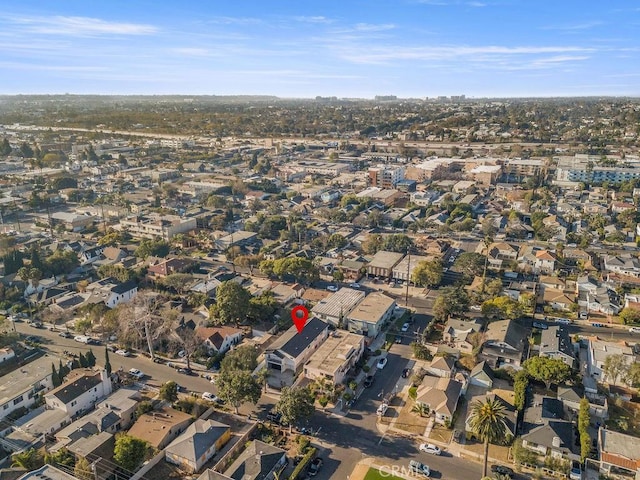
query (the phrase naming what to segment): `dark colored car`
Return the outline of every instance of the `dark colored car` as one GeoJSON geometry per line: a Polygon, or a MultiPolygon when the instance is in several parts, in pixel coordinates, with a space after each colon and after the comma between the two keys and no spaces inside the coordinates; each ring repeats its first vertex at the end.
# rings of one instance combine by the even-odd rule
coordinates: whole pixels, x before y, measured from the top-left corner
{"type": "Polygon", "coordinates": [[[72,334],[69,332],[61,332],[59,335],[60,337],[65,338],[73,338],[73,334],[72,334]]]}
{"type": "Polygon", "coordinates": [[[309,467],[309,475],[311,476],[315,476],[320,470],[323,464],[323,460],[319,457],[316,457],[311,463],[309,467]]]}
{"type": "Polygon", "coordinates": [[[404,368],[402,372],[402,378],[407,378],[409,377],[411,373],[411,369],[409,368],[404,368]]]}
{"type": "Polygon", "coordinates": [[[515,473],[514,473],[513,469],[510,468],[505,466],[499,465],[492,465],[491,468],[492,473],[496,473],[501,475],[505,475],[511,477],[513,477],[515,473]]]}
{"type": "Polygon", "coordinates": [[[464,432],[461,430],[455,430],[453,434],[453,438],[456,443],[462,443],[462,441],[464,437],[464,432]]]}
{"type": "Polygon", "coordinates": [[[402,344],[403,341],[401,336],[397,336],[395,339],[395,343],[398,344],[402,344]]]}
{"type": "Polygon", "coordinates": [[[281,422],[282,416],[280,413],[275,412],[271,412],[267,414],[267,419],[272,422],[278,424],[281,422]]]}
{"type": "Polygon", "coordinates": [[[370,375],[366,377],[363,384],[365,388],[367,388],[371,387],[374,381],[374,377],[370,375]]]}

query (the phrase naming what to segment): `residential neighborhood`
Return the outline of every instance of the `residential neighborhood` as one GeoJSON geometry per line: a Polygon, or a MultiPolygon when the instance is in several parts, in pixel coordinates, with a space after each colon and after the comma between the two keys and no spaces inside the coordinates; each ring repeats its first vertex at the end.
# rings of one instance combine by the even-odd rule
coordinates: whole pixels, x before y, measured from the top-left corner
{"type": "MultiPolygon", "coordinates": [[[[127,124],[123,130],[55,128],[34,119],[39,104],[27,102],[24,121],[0,124],[0,317],[2,321],[0,353],[0,475],[7,478],[147,479],[151,478],[234,479],[360,478],[355,472],[364,467],[410,479],[416,461],[440,478],[640,478],[640,361],[640,213],[640,160],[635,133],[600,152],[575,143],[575,124],[554,136],[557,145],[534,146],[524,129],[505,132],[487,120],[471,128],[450,128],[446,136],[431,123],[389,130],[311,136],[240,134],[147,134],[127,124]],[[304,327],[294,324],[295,312],[305,312],[304,327]]],[[[467,110],[497,117],[496,103],[435,101],[425,106],[451,119],[467,110]]],[[[621,111],[638,105],[620,100],[615,107],[621,111]]],[[[355,110],[380,115],[365,102],[355,110]]],[[[278,106],[282,114],[299,108],[278,106]]]]}

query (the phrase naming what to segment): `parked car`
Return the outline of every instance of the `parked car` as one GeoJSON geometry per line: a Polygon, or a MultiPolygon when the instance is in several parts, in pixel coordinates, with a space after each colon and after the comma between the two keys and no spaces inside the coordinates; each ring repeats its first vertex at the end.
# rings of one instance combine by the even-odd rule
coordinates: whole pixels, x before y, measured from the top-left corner
{"type": "Polygon", "coordinates": [[[423,443],[419,445],[419,450],[423,452],[435,455],[441,455],[442,452],[440,448],[433,444],[425,443],[423,443]]]}
{"type": "Polygon", "coordinates": [[[153,362],[156,363],[160,364],[164,363],[164,361],[163,359],[156,356],[153,357],[153,362]]]}
{"type": "Polygon", "coordinates": [[[548,329],[548,325],[544,323],[538,322],[533,322],[533,327],[536,328],[543,330],[544,330],[548,329]]]}
{"type": "Polygon", "coordinates": [[[206,400],[207,401],[218,403],[223,403],[222,399],[210,392],[204,392],[202,395],[202,399],[206,400]]]}
{"type": "Polygon", "coordinates": [[[410,324],[408,323],[404,323],[401,329],[402,332],[407,332],[409,330],[410,326],[410,324]]]}
{"type": "Polygon", "coordinates": [[[330,285],[326,287],[327,290],[332,292],[336,292],[338,291],[338,287],[333,285],[330,285]]]}
{"type": "Polygon", "coordinates": [[[409,463],[409,468],[412,473],[420,474],[421,475],[427,477],[429,477],[431,472],[429,467],[426,465],[420,462],[415,460],[411,460],[409,463]]]}
{"type": "Polygon", "coordinates": [[[351,283],[349,286],[354,289],[359,289],[360,287],[361,286],[357,283],[351,283]]]}
{"type": "Polygon", "coordinates": [[[556,318],[554,319],[555,323],[561,324],[565,324],[566,325],[571,323],[571,321],[570,319],[562,318],[556,318]]]}
{"type": "Polygon", "coordinates": [[[573,461],[572,464],[569,476],[570,480],[582,480],[582,473],[581,464],[577,461],[573,461]]]}
{"type": "Polygon", "coordinates": [[[137,369],[133,368],[131,368],[128,373],[130,375],[138,380],[142,379],[145,375],[144,373],[137,369]]]}
{"type": "Polygon", "coordinates": [[[402,344],[403,341],[401,336],[396,336],[395,341],[396,344],[402,344]]]}
{"type": "Polygon", "coordinates": [[[122,349],[120,349],[115,351],[116,354],[119,355],[126,357],[130,357],[132,355],[128,350],[122,349]]]}
{"type": "Polygon", "coordinates": [[[604,324],[600,323],[591,323],[592,328],[593,327],[600,328],[604,328],[605,326],[604,324]]]}
{"type": "Polygon", "coordinates": [[[463,442],[462,441],[464,437],[464,432],[461,430],[455,430],[453,434],[453,438],[454,442],[459,443],[459,444],[463,442]]]}
{"type": "Polygon", "coordinates": [[[69,332],[61,332],[59,335],[60,337],[70,339],[68,338],[73,338],[73,335],[69,332]]]}
{"type": "Polygon", "coordinates": [[[492,465],[491,467],[491,471],[492,473],[496,473],[501,475],[505,475],[511,478],[512,477],[514,476],[514,470],[510,468],[505,466],[499,465],[492,465]]]}
{"type": "Polygon", "coordinates": [[[372,375],[370,375],[366,377],[363,383],[363,386],[366,388],[370,388],[374,382],[374,376],[372,375]]]}
{"type": "Polygon", "coordinates": [[[377,415],[381,416],[385,415],[385,414],[388,409],[388,404],[386,403],[382,403],[377,409],[377,415]]]}
{"type": "Polygon", "coordinates": [[[310,476],[315,476],[319,472],[323,465],[323,461],[320,457],[316,457],[311,463],[309,466],[309,468],[308,472],[310,476]]]}
{"type": "Polygon", "coordinates": [[[409,368],[404,368],[402,372],[402,378],[407,378],[409,377],[411,373],[411,369],[409,368]]]}
{"type": "Polygon", "coordinates": [[[386,364],[388,363],[388,359],[385,357],[381,358],[380,358],[377,364],[377,368],[381,370],[385,368],[386,364]]]}
{"type": "Polygon", "coordinates": [[[629,330],[630,333],[640,333],[640,327],[630,327],[629,330]]]}
{"type": "Polygon", "coordinates": [[[280,424],[282,417],[282,415],[280,413],[276,412],[269,412],[267,415],[267,420],[277,424],[280,424]]]}

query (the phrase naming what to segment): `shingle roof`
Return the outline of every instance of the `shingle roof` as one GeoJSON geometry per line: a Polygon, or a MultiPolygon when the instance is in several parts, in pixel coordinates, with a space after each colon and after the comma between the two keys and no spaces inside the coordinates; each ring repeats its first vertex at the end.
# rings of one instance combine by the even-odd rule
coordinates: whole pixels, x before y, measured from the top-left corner
{"type": "Polygon", "coordinates": [[[231,428],[227,425],[213,420],[204,420],[198,419],[192,424],[177,438],[166,447],[167,452],[195,462],[206,453],[208,449],[218,441],[231,428]]]}
{"type": "Polygon", "coordinates": [[[554,352],[560,352],[570,357],[574,357],[573,347],[567,330],[556,325],[557,326],[550,326],[547,330],[543,330],[541,335],[540,350],[541,355],[554,352]]]}
{"type": "Polygon", "coordinates": [[[328,328],[328,324],[314,317],[307,321],[302,333],[298,334],[295,325],[288,330],[277,340],[273,343],[269,349],[273,351],[280,350],[293,358],[297,358],[304,349],[328,328]]]}
{"type": "Polygon", "coordinates": [[[137,288],[137,285],[135,281],[130,280],[130,281],[125,282],[115,286],[110,291],[116,294],[122,294],[128,292],[137,288]]]}
{"type": "Polygon", "coordinates": [[[92,373],[84,373],[83,375],[61,385],[55,389],[48,393],[48,395],[52,395],[65,404],[70,402],[82,394],[88,391],[92,388],[100,384],[102,381],[100,372],[92,373]]]}
{"type": "Polygon", "coordinates": [[[254,440],[251,445],[246,448],[239,458],[224,474],[235,480],[263,480],[275,467],[286,452],[279,448],[257,440],[254,440]]]}

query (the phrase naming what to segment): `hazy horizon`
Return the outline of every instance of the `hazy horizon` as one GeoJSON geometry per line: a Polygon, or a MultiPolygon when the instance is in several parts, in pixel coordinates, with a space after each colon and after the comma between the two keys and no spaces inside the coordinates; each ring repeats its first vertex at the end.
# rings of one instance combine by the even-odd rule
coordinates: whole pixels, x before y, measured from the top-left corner
{"type": "Polygon", "coordinates": [[[39,0],[28,0],[5,6],[0,15],[0,64],[4,70],[0,94],[9,95],[159,95],[274,96],[291,99],[311,99],[317,96],[368,99],[381,95],[414,98],[460,95],[476,98],[640,97],[640,36],[636,33],[640,20],[640,8],[622,0],[600,3],[500,0],[448,0],[352,1],[264,2],[254,1],[209,5],[196,2],[143,1],[77,2],[52,3],[39,0]]]}

